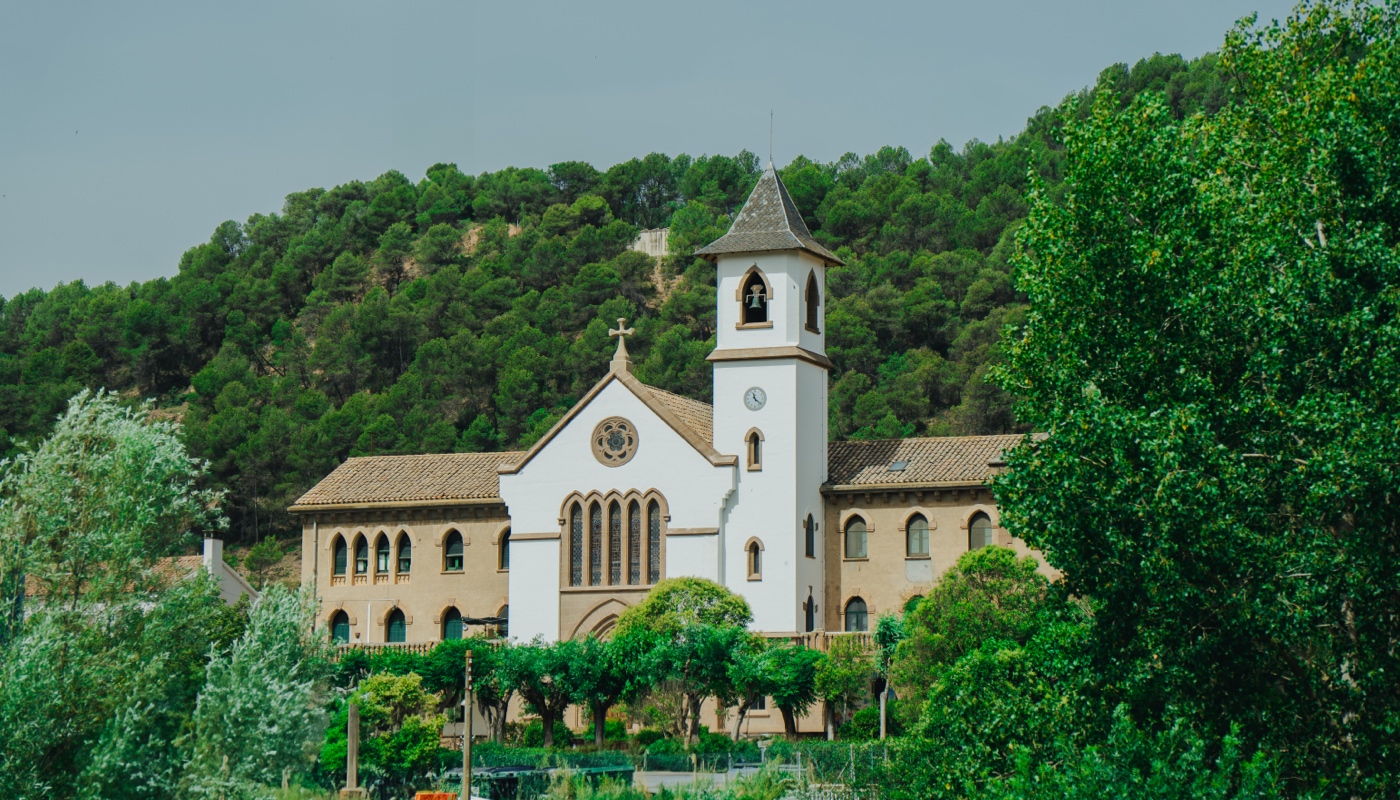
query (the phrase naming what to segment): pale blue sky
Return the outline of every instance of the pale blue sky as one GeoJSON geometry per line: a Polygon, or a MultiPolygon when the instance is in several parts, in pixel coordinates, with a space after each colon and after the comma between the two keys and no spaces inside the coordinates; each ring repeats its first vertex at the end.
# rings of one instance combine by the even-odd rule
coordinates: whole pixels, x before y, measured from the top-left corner
{"type": "Polygon", "coordinates": [[[862,4],[711,2],[662,7],[657,3],[275,2],[72,3],[0,1],[0,296],[72,280],[127,282],[174,274],[182,251],[207,239],[218,222],[278,210],[286,193],[400,170],[416,181],[436,161],[456,162],[466,173],[583,159],[600,168],[653,151],[699,154],[767,150],[769,109],[775,112],[774,159],[781,165],[800,153],[821,161],[900,144],[921,156],[941,137],[955,144],[1015,134],[1034,111],[1093,81],[1103,66],[1163,52],[1193,57],[1218,48],[1233,21],[1256,10],[1263,19],[1284,18],[1293,4],[1276,0],[908,2],[862,4]]]}

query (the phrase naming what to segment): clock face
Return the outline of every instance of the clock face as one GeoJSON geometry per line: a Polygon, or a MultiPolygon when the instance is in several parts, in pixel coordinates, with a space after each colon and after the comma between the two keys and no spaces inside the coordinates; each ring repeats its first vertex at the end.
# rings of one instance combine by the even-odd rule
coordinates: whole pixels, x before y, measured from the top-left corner
{"type": "Polygon", "coordinates": [[[766,394],[763,389],[756,387],[752,387],[745,392],[744,397],[744,402],[747,408],[755,411],[760,409],[766,404],[766,394]]]}

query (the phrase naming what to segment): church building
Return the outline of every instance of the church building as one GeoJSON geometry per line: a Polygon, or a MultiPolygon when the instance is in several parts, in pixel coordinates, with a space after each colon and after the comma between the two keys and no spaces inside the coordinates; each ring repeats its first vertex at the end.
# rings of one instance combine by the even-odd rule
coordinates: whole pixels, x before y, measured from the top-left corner
{"type": "Polygon", "coordinates": [[[843,263],[813,238],[779,177],[770,164],[726,235],[696,253],[717,266],[717,332],[710,405],[643,384],[633,373],[622,319],[611,333],[619,340],[607,374],[527,451],[349,458],[290,508],[303,522],[302,579],[317,589],[321,622],[337,640],[360,643],[431,642],[468,634],[474,619],[493,618],[510,638],[551,640],[609,632],[620,614],[662,579],[693,575],[717,581],[745,598],[753,610],[753,631],[814,642],[834,633],[868,631],[878,613],[899,611],[968,550],[994,543],[1029,551],[1003,529],[987,483],[1020,435],[828,442],[828,390],[833,366],[825,353],[825,270],[843,263]]]}

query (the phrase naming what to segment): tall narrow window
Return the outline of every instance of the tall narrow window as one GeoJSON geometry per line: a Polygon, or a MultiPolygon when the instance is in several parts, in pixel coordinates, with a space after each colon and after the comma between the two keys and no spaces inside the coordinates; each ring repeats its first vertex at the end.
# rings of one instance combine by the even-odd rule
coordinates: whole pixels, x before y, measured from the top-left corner
{"type": "Polygon", "coordinates": [[[811,632],[815,630],[816,604],[811,590],[809,587],[809,595],[803,606],[805,618],[805,632],[811,632]]]}
{"type": "Polygon", "coordinates": [[[762,467],[762,458],[763,436],[761,432],[755,429],[750,431],[747,437],[747,451],[748,471],[760,471],[762,467]]]}
{"type": "Polygon", "coordinates": [[[350,625],[348,615],[343,611],[338,611],[333,616],[331,620],[331,635],[332,641],[338,644],[344,644],[349,642],[350,638],[350,625]]]}
{"type": "Polygon", "coordinates": [[[369,551],[367,541],[362,537],[357,537],[355,544],[355,572],[357,575],[367,573],[369,566],[369,551]]]}
{"type": "Polygon", "coordinates": [[[973,550],[982,548],[995,543],[995,530],[988,516],[984,513],[979,512],[972,517],[969,523],[969,549],[973,550]]]}
{"type": "Polygon", "coordinates": [[[509,638],[509,607],[508,604],[501,607],[497,615],[501,620],[497,627],[497,635],[503,638],[509,638]]]}
{"type": "Polygon", "coordinates": [[[583,557],[584,553],[583,532],[583,515],[581,506],[576,503],[571,508],[570,529],[570,586],[583,586],[583,557]]]}
{"type": "Polygon", "coordinates": [[[387,574],[390,569],[390,563],[391,551],[389,542],[386,536],[381,534],[376,541],[376,573],[381,574],[387,574]]]}
{"type": "Polygon", "coordinates": [[[398,609],[394,609],[387,618],[386,625],[386,641],[390,643],[402,643],[406,641],[406,620],[402,611],[398,609]]]}
{"type": "Polygon", "coordinates": [[[747,325],[764,323],[769,320],[768,311],[770,298],[767,285],[762,273],[755,269],[749,272],[743,285],[741,299],[741,316],[742,324],[747,325]]]}
{"type": "Polygon", "coordinates": [[[819,324],[819,314],[820,292],[814,269],[809,275],[807,282],[805,295],[806,305],[806,317],[805,326],[808,331],[815,333],[820,333],[819,324]]]}
{"type": "Polygon", "coordinates": [[[458,609],[454,607],[450,607],[443,613],[442,632],[442,640],[455,640],[463,638],[463,628],[462,615],[458,609]]]}
{"type": "Polygon", "coordinates": [[[815,530],[816,524],[813,516],[809,514],[804,521],[804,542],[805,556],[811,558],[815,558],[816,545],[815,544],[815,530]]]}
{"type": "Polygon", "coordinates": [[[333,574],[339,576],[345,575],[347,569],[348,549],[345,541],[342,537],[336,536],[333,546],[333,574]]]}
{"type": "Polygon", "coordinates": [[[867,540],[867,529],[865,521],[858,517],[854,517],[847,524],[845,534],[845,557],[849,559],[862,559],[868,556],[867,540]]]}
{"type": "Polygon", "coordinates": [[[509,527],[501,534],[498,555],[498,567],[502,570],[510,570],[510,541],[511,533],[509,527]]]}
{"type": "Polygon", "coordinates": [[[620,504],[615,501],[610,504],[609,511],[609,535],[608,539],[609,555],[609,564],[608,583],[613,586],[622,583],[622,539],[623,535],[622,512],[620,504]]]}
{"type": "Polygon", "coordinates": [[[641,555],[642,545],[641,536],[642,518],[640,505],[635,500],[630,503],[628,510],[629,539],[628,544],[628,584],[637,585],[641,583],[641,555]]]}
{"type": "Polygon", "coordinates": [[[847,603],[845,611],[845,630],[851,632],[868,631],[868,618],[867,605],[860,597],[853,598],[847,603]]]}
{"type": "Polygon", "coordinates": [[[907,557],[927,557],[929,553],[929,523],[923,515],[915,515],[908,521],[906,534],[907,550],[907,557]]]}
{"type": "Polygon", "coordinates": [[[602,547],[603,519],[601,507],[596,502],[590,505],[589,578],[589,585],[600,585],[602,581],[602,547]]]}
{"type": "Polygon", "coordinates": [[[411,537],[405,532],[400,535],[398,547],[397,560],[397,570],[399,574],[407,574],[411,571],[412,551],[411,537]]]}
{"type": "Polygon", "coordinates": [[[648,506],[648,584],[658,583],[661,579],[661,515],[659,505],[654,499],[648,506]]]}
{"type": "Polygon", "coordinates": [[[750,543],[748,547],[748,579],[755,580],[761,579],[762,566],[761,559],[762,548],[759,543],[755,541],[750,543]]]}
{"type": "Polygon", "coordinates": [[[454,530],[447,535],[444,544],[444,570],[451,572],[459,572],[463,570],[463,540],[460,534],[454,530]]]}

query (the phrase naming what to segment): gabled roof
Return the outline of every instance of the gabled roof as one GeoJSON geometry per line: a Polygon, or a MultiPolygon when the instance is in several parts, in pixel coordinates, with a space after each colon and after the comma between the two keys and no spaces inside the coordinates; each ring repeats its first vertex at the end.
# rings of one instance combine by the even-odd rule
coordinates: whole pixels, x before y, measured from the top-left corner
{"type": "Polygon", "coordinates": [[[645,385],[630,373],[630,361],[625,361],[625,351],[620,342],[619,353],[623,358],[615,358],[608,374],[587,393],[539,440],[514,463],[501,465],[498,470],[502,474],[513,474],[518,472],[539,452],[611,382],[616,381],[624,386],[714,466],[732,466],[738,463],[737,455],[723,455],[714,449],[712,428],[713,410],[711,405],[645,385]]]}
{"type": "Polygon", "coordinates": [[[829,490],[852,490],[870,488],[905,488],[917,486],[961,485],[985,483],[1004,463],[1003,454],[1024,440],[1026,434],[915,438],[888,440],[831,442],[828,449],[829,490]]]}
{"type": "Polygon", "coordinates": [[[350,458],[305,494],[291,507],[291,511],[306,511],[334,507],[441,503],[448,504],[468,504],[500,501],[496,467],[515,460],[520,456],[520,452],[498,452],[366,457],[350,458]]]}
{"type": "Polygon", "coordinates": [[[797,249],[807,251],[831,264],[840,265],[845,264],[814,239],[771,162],[762,175],[727,233],[719,239],[694,253],[712,260],[721,253],[759,252],[797,249]]]}

